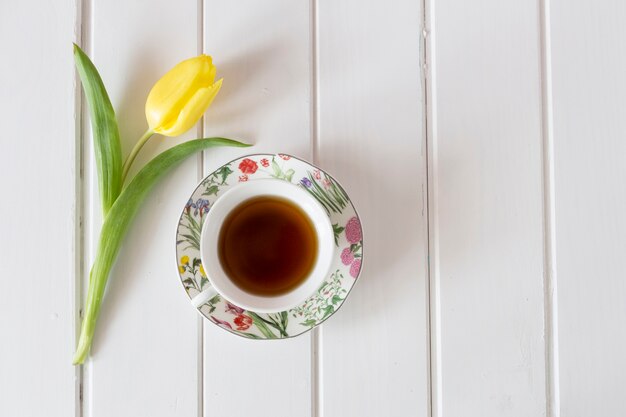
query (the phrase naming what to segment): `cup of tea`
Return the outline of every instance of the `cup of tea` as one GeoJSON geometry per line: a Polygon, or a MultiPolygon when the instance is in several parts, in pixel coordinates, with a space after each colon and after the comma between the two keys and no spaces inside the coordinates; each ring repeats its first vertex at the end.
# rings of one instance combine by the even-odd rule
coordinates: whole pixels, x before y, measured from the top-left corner
{"type": "Polygon", "coordinates": [[[250,311],[269,313],[285,311],[297,306],[317,291],[324,281],[333,260],[334,238],[332,226],[324,209],[316,199],[300,187],[279,179],[260,179],[239,184],[219,197],[209,211],[203,225],[200,242],[201,260],[210,285],[192,300],[198,307],[218,293],[233,304],[250,311]]]}

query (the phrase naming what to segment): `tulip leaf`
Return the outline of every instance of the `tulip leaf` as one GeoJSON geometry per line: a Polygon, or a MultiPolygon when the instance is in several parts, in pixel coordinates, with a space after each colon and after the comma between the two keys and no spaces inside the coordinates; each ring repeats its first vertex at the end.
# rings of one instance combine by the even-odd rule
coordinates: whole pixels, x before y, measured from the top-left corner
{"type": "Polygon", "coordinates": [[[246,147],[250,145],[224,138],[206,138],[189,141],[178,145],[163,152],[152,160],[138,172],[128,185],[123,190],[111,208],[103,224],[95,260],[91,270],[84,317],[82,323],[79,341],[73,360],[74,365],[83,363],[88,353],[92,341],[101,304],[109,274],[130,224],[144,199],[155,184],[171,169],[189,156],[208,147],[223,146],[246,147]]]}
{"type": "Polygon", "coordinates": [[[96,68],[90,58],[74,43],[74,53],[75,63],[80,77],[90,113],[94,144],[94,150],[97,168],[101,201],[104,217],[108,213],[121,191],[122,185],[122,156],[119,131],[114,110],[102,80],[96,68]]]}

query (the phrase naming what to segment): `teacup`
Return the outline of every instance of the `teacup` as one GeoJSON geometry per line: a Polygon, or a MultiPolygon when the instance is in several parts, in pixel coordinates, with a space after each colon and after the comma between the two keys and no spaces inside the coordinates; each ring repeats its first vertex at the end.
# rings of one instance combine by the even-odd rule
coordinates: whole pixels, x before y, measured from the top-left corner
{"type": "Polygon", "coordinates": [[[222,194],[211,207],[204,222],[201,234],[200,245],[201,260],[210,285],[192,299],[192,303],[197,307],[205,303],[219,293],[225,299],[235,305],[247,310],[262,313],[270,313],[286,311],[300,304],[316,292],[327,276],[334,255],[334,234],[328,215],[319,202],[301,187],[279,179],[260,179],[239,184],[222,194]],[[271,296],[260,295],[247,292],[235,283],[220,260],[219,249],[219,240],[221,229],[229,215],[241,204],[256,197],[273,197],[286,200],[304,212],[313,226],[317,239],[317,255],[308,275],[295,287],[286,292],[271,296]]]}

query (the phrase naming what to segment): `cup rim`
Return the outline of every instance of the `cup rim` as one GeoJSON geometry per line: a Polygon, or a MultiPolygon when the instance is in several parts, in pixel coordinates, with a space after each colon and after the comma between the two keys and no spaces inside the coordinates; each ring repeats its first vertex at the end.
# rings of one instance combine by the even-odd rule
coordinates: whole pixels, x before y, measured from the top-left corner
{"type": "Polygon", "coordinates": [[[299,186],[280,179],[264,178],[238,184],[218,197],[211,207],[202,227],[200,239],[200,255],[209,283],[220,295],[233,304],[246,310],[262,313],[275,313],[289,310],[299,305],[316,292],[319,287],[325,280],[333,261],[333,229],[329,218],[320,203],[299,186]],[[274,296],[262,296],[250,293],[236,286],[228,277],[221,264],[217,251],[219,236],[225,218],[235,207],[252,198],[269,195],[287,199],[300,208],[307,216],[313,225],[317,236],[317,258],[309,275],[297,286],[286,293],[274,296]]]}

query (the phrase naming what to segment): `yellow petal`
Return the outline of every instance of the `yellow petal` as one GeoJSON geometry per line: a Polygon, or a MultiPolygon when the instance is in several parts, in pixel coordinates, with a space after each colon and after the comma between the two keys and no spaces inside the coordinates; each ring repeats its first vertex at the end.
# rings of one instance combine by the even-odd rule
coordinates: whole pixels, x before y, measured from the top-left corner
{"type": "Polygon", "coordinates": [[[154,86],[150,92],[145,107],[147,121],[150,128],[155,132],[164,126],[173,124],[176,119],[189,100],[194,96],[199,89],[208,87],[214,83],[216,68],[213,64],[210,56],[202,55],[181,62],[164,75],[154,86]]]}
{"type": "Polygon", "coordinates": [[[167,136],[177,136],[189,130],[200,118],[215,98],[221,87],[223,79],[221,79],[209,87],[199,89],[184,106],[177,117],[172,124],[152,129],[157,133],[167,136]]]}

